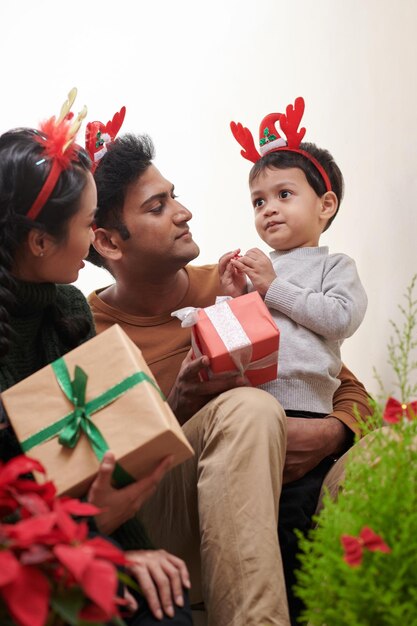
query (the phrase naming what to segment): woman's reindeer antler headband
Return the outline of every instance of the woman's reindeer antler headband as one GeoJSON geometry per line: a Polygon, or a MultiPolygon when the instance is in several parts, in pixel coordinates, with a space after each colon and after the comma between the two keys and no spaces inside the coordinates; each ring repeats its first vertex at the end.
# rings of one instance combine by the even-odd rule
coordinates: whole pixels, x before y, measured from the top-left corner
{"type": "Polygon", "coordinates": [[[266,116],[261,122],[259,132],[259,146],[260,154],[256,149],[253,137],[250,131],[240,123],[231,122],[230,127],[235,138],[242,147],[241,155],[248,160],[255,163],[265,155],[271,152],[282,151],[288,151],[297,153],[302,155],[312,162],[323,178],[327,191],[331,191],[332,188],[330,180],[322,165],[308,152],[299,148],[306,131],[305,127],[298,130],[298,128],[304,113],[304,98],[298,97],[295,101],[294,105],[288,105],[285,114],[279,113],[272,113],[266,116]],[[279,121],[280,131],[278,131],[275,125],[279,121]],[[284,133],[285,139],[282,136],[284,133]]]}
{"type": "Polygon", "coordinates": [[[67,99],[62,106],[58,119],[53,116],[41,124],[39,130],[36,135],[36,139],[42,146],[46,157],[37,162],[38,166],[45,161],[51,162],[51,168],[47,177],[38,195],[27,214],[30,219],[35,220],[51,195],[62,171],[68,168],[72,161],[78,160],[75,138],[83,120],[87,114],[87,110],[85,106],[74,121],[71,122],[73,115],[70,111],[77,94],[76,87],[69,92],[67,99]]]}
{"type": "Polygon", "coordinates": [[[121,111],[115,113],[112,119],[105,125],[99,121],[89,122],[86,127],[86,142],[85,140],[86,149],[90,156],[93,163],[92,170],[93,174],[102,157],[104,156],[107,151],[107,145],[113,142],[123,123],[126,112],[125,105],[119,110],[121,111]]]}

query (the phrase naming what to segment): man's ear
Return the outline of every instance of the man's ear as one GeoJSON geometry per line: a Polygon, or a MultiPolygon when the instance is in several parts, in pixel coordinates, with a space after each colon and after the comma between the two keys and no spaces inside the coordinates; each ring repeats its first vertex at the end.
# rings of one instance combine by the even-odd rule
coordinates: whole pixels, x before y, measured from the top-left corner
{"type": "Polygon", "coordinates": [[[319,218],[327,223],[330,218],[336,214],[338,206],[338,200],[336,194],[332,191],[327,191],[321,198],[321,207],[320,214],[319,218]]]}
{"type": "Polygon", "coordinates": [[[122,257],[122,253],[120,246],[120,236],[118,232],[114,230],[110,230],[103,228],[97,228],[94,232],[95,237],[93,245],[97,252],[103,257],[111,261],[118,260],[122,257]]]}

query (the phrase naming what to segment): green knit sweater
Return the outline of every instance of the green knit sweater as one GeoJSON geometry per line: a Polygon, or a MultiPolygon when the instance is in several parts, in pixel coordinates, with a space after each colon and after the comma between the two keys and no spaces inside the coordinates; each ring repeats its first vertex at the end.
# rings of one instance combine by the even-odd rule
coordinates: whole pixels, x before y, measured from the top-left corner
{"type": "MultiPolygon", "coordinates": [[[[5,390],[66,353],[71,347],[66,344],[57,332],[51,310],[57,307],[63,316],[84,317],[90,324],[90,330],[80,343],[92,338],[95,334],[94,322],[87,301],[78,289],[70,285],[58,285],[46,283],[28,283],[19,281],[17,285],[17,303],[12,312],[11,325],[12,332],[10,349],[7,355],[0,359],[0,390],[5,390]]],[[[145,531],[136,518],[132,518],[118,529],[112,536],[125,550],[153,548],[145,531]]],[[[12,429],[9,425],[8,428],[0,430],[0,459],[4,461],[22,452],[12,429]]]]}

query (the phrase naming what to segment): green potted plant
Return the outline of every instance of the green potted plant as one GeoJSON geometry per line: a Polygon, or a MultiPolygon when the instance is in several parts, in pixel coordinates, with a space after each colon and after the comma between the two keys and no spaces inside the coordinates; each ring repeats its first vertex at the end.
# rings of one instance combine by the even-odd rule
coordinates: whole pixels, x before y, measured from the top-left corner
{"type": "Polygon", "coordinates": [[[400,307],[403,322],[400,326],[392,322],[393,335],[388,344],[388,359],[396,378],[397,398],[389,397],[384,406],[380,401],[371,401],[370,418],[363,426],[365,433],[372,431],[349,459],[342,491],[335,502],[326,496],[324,508],[316,520],[316,526],[307,537],[300,537],[301,565],[297,577],[297,593],[306,607],[300,622],[315,626],[417,626],[417,404],[416,400],[417,385],[413,380],[417,367],[415,356],[417,317],[417,303],[413,295],[416,282],[415,276],[405,294],[406,304],[400,307]]]}

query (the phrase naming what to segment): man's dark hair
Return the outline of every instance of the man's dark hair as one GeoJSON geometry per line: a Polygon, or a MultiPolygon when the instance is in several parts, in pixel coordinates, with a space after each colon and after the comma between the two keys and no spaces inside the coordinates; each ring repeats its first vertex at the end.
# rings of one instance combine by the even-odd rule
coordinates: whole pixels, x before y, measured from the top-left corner
{"type": "MultiPolygon", "coordinates": [[[[249,175],[249,181],[251,184],[264,169],[275,169],[298,168],[303,171],[309,184],[320,198],[326,191],[326,185],[319,171],[308,158],[298,153],[284,150],[268,153],[256,162],[252,168],[249,175]]],[[[344,181],[341,171],[330,152],[324,149],[319,148],[315,144],[306,142],[300,144],[299,148],[311,154],[320,164],[326,172],[331,182],[332,190],[336,195],[338,202],[336,213],[329,219],[324,230],[328,229],[338,212],[343,197],[344,189],[344,181]]]]}
{"type": "MultiPolygon", "coordinates": [[[[97,188],[98,204],[95,220],[97,227],[116,229],[124,240],[130,238],[130,233],[123,221],[122,212],[128,187],[133,183],[147,170],[155,156],[155,151],[151,138],[146,135],[124,134],[109,145],[107,152],[101,160],[94,175],[97,188]]],[[[88,260],[100,267],[105,267],[105,261],[91,245],[88,260]]]]}

